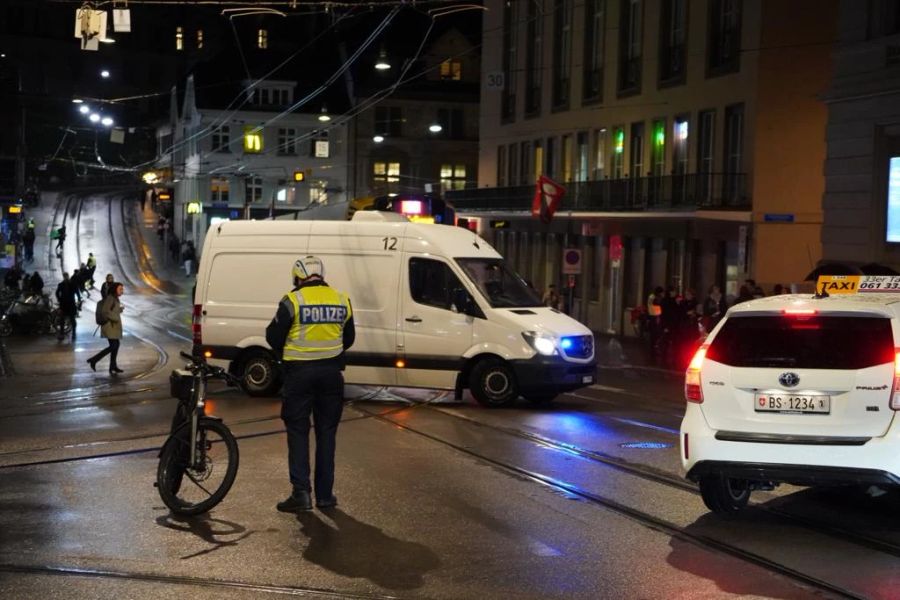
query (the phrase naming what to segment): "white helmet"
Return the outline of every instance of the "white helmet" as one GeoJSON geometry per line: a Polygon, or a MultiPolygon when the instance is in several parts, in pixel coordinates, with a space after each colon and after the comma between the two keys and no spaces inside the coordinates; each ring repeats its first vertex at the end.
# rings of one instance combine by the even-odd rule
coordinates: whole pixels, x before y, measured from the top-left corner
{"type": "Polygon", "coordinates": [[[292,270],[292,278],[302,281],[312,277],[324,278],[324,266],[322,262],[318,257],[312,256],[307,256],[297,260],[294,264],[292,270]]]}

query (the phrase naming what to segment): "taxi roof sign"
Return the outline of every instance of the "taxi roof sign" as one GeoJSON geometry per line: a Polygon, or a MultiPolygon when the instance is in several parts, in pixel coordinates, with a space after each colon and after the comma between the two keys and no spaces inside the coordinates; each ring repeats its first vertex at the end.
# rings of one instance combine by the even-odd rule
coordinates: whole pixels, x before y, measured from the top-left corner
{"type": "Polygon", "coordinates": [[[816,285],[817,294],[824,295],[868,293],[900,293],[900,276],[829,275],[823,275],[818,278],[816,285]]]}

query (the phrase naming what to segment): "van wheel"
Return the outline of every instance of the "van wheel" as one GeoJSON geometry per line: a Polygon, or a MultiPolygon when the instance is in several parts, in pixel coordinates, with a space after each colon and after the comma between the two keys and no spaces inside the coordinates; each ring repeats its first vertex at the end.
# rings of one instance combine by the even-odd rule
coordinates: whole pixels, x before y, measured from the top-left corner
{"type": "Polygon", "coordinates": [[[720,514],[735,514],[747,506],[751,492],[748,480],[730,478],[720,475],[714,475],[701,478],[699,484],[701,495],[705,504],[712,512],[720,514]]]}
{"type": "Polygon", "coordinates": [[[241,371],[241,376],[243,387],[248,394],[255,397],[264,396],[271,396],[276,394],[281,385],[281,378],[274,360],[267,352],[257,350],[249,353],[242,362],[241,371]]]}
{"type": "Polygon", "coordinates": [[[505,362],[495,359],[486,359],[477,363],[472,369],[469,380],[469,386],[472,394],[479,403],[487,407],[495,408],[511,404],[518,396],[518,390],[513,372],[505,362]]]}

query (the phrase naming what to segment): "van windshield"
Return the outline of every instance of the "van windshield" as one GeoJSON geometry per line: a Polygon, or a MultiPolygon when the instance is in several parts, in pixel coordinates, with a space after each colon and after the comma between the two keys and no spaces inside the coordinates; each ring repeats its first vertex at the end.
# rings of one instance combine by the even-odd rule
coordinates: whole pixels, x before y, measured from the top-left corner
{"type": "Polygon", "coordinates": [[[502,259],[464,258],[457,258],[456,261],[461,267],[467,276],[494,308],[517,308],[542,306],[541,300],[537,292],[526,283],[522,277],[508,267],[502,259]]]}

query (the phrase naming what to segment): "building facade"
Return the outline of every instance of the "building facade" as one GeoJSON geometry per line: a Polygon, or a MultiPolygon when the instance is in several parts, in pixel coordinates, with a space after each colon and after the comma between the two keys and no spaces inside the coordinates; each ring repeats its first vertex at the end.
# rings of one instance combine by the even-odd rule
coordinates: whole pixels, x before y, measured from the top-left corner
{"type": "Polygon", "coordinates": [[[244,101],[229,110],[198,108],[192,78],[188,78],[180,115],[158,129],[159,169],[167,175],[163,185],[171,185],[174,191],[172,214],[176,235],[183,240],[191,240],[200,248],[208,227],[221,220],[273,218],[292,218],[299,212],[330,205],[345,206],[351,193],[349,189],[348,125],[325,120],[328,114],[282,112],[294,103],[295,82],[270,80],[258,84],[244,83],[249,91],[244,101]],[[200,214],[194,213],[196,205],[202,206],[200,214]]]}
{"type": "Polygon", "coordinates": [[[474,220],[528,280],[541,289],[551,283],[570,288],[572,313],[596,329],[628,333],[627,310],[643,302],[656,285],[695,289],[701,298],[712,283],[734,296],[745,278],[752,277],[764,286],[801,281],[821,255],[820,237],[826,109],[819,96],[827,88],[837,12],[836,2],[748,0],[548,0],[502,2],[488,1],[483,26],[484,45],[478,190],[450,193],[459,213],[474,220]],[[548,226],[529,217],[535,179],[543,173],[567,187],[560,211],[548,226]],[[568,248],[570,261],[564,269],[563,254],[568,248]]]}
{"type": "Polygon", "coordinates": [[[878,262],[900,268],[900,2],[893,0],[873,0],[867,3],[844,0],[840,6],[841,14],[839,40],[835,53],[834,79],[824,97],[828,107],[827,145],[828,153],[825,165],[824,222],[822,233],[823,256],[828,260],[859,263],[878,262]]]}
{"type": "Polygon", "coordinates": [[[353,120],[355,168],[354,173],[357,195],[376,196],[391,193],[423,193],[429,190],[433,193],[475,187],[478,180],[478,148],[480,56],[474,44],[457,29],[451,28],[434,39],[411,72],[424,74],[420,78],[396,88],[389,94],[384,93],[397,78],[398,65],[366,76],[359,86],[354,104],[359,113],[353,120]]]}

